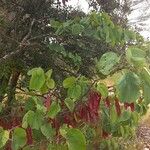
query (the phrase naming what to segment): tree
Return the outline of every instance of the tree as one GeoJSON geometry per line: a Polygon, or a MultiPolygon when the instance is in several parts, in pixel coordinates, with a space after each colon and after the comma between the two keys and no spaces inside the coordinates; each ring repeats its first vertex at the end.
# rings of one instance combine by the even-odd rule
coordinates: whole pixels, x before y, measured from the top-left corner
{"type": "Polygon", "coordinates": [[[1,31],[1,41],[0,45],[2,49],[0,61],[1,68],[1,87],[0,92],[2,100],[0,104],[0,148],[17,150],[21,148],[24,149],[35,149],[43,144],[45,149],[54,149],[85,150],[87,146],[90,149],[108,149],[112,148],[121,150],[122,146],[117,142],[121,138],[129,138],[134,136],[134,129],[138,122],[139,117],[145,112],[149,103],[150,76],[150,72],[147,67],[147,50],[143,50],[142,39],[138,34],[127,28],[123,28],[112,21],[110,16],[104,12],[92,12],[87,15],[81,12],[70,9],[61,9],[60,4],[49,1],[29,1],[19,1],[1,1],[3,5],[1,5],[2,14],[1,31]],[[119,81],[112,87],[107,87],[101,80],[115,73],[117,71],[123,72],[119,81]],[[14,101],[16,92],[19,92],[18,97],[14,101]],[[8,97],[6,102],[4,96],[8,97]],[[112,95],[109,95],[111,91],[112,95]]]}
{"type": "Polygon", "coordinates": [[[131,2],[133,1],[129,0],[121,0],[123,1],[117,0],[91,0],[93,1],[89,1],[89,5],[92,7],[93,7],[99,11],[104,11],[108,13],[112,18],[114,22],[116,22],[122,26],[127,28],[128,18],[128,16],[131,12],[131,2]]]}
{"type": "Polygon", "coordinates": [[[132,17],[132,15],[129,17],[131,18],[130,21],[130,25],[134,26],[136,29],[137,30],[140,32],[145,31],[149,32],[148,24],[149,16],[150,16],[149,9],[150,4],[149,1],[145,0],[143,1],[139,0],[137,1],[133,1],[131,5],[131,7],[133,14],[137,14],[136,17],[132,17]],[[140,13],[135,13],[138,12],[140,13]]]}
{"type": "MultiPolygon", "coordinates": [[[[52,22],[57,26],[63,22],[72,18],[76,17],[74,22],[78,22],[85,14],[77,10],[72,9],[68,8],[61,8],[59,3],[54,2],[56,1],[45,1],[43,0],[39,1],[33,0],[30,3],[28,0],[22,1],[14,0],[16,1],[5,1],[1,0],[0,8],[1,12],[1,25],[0,29],[1,37],[1,45],[0,43],[1,50],[0,57],[1,71],[0,76],[2,91],[0,96],[2,101],[3,96],[7,93],[8,101],[11,101],[14,97],[17,82],[20,74],[25,73],[28,68],[40,66],[46,69],[50,67],[54,70],[54,74],[58,81],[62,78],[68,74],[79,74],[81,73],[87,76],[93,75],[93,71],[90,69],[93,64],[91,60],[95,59],[95,56],[100,55],[107,51],[115,49],[119,51],[125,46],[117,47],[111,46],[103,40],[99,39],[98,40],[92,37],[74,35],[66,34],[59,35],[55,33],[55,29],[49,26],[52,22]],[[56,44],[52,46],[58,47],[59,51],[55,51],[47,45],[51,45],[52,42],[56,44]],[[67,56],[62,56],[63,51],[67,56]],[[89,51],[87,52],[85,56],[85,51],[89,51]]],[[[82,26],[78,27],[77,23],[73,28],[80,28],[77,30],[82,30],[82,26]]],[[[66,24],[66,29],[69,25],[69,20],[66,24]]],[[[92,26],[86,30],[91,30],[92,26]]],[[[107,17],[109,16],[105,16],[107,20],[107,17]]]]}

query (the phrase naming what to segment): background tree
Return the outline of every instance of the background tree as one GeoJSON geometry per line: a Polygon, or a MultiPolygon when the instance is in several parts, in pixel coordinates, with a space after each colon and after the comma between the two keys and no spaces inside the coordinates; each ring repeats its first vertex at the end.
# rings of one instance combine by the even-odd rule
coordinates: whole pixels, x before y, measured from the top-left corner
{"type": "MultiPolygon", "coordinates": [[[[0,35],[1,33],[0,42],[0,63],[1,69],[0,76],[1,92],[0,94],[1,102],[6,92],[8,97],[8,102],[11,102],[15,97],[15,92],[17,83],[19,79],[19,74],[26,74],[26,70],[30,68],[40,66],[46,69],[52,68],[54,71],[54,75],[58,82],[67,75],[77,75],[82,74],[88,77],[92,76],[95,71],[91,69],[93,65],[93,59],[97,56],[101,56],[104,52],[112,50],[113,51],[117,51],[121,53],[125,50],[126,44],[118,46],[114,44],[113,46],[109,45],[109,38],[114,33],[104,33],[104,37],[102,38],[97,34],[93,28],[93,26],[90,22],[95,22],[94,28],[97,28],[96,22],[97,20],[96,15],[92,14],[89,23],[86,24],[86,32],[88,35],[69,34],[66,30],[70,31],[70,26],[74,31],[72,32],[77,32],[81,31],[83,26],[78,24],[79,20],[84,16],[87,16],[84,13],[78,10],[74,10],[73,8],[62,7],[60,2],[56,1],[48,0],[38,0],[38,2],[35,0],[30,1],[26,0],[23,1],[19,0],[11,0],[7,1],[1,0],[0,3],[0,15],[1,19],[0,26],[0,35]],[[56,34],[56,29],[60,28],[59,30],[64,32],[56,34]],[[74,19],[73,22],[69,21],[70,19],[74,19]],[[74,27],[70,25],[76,23],[74,27]],[[67,21],[68,22],[63,24],[63,21],[67,21]]],[[[124,7],[116,2],[112,2],[112,9],[106,10],[107,6],[110,6],[110,2],[105,3],[97,0],[98,5],[101,6],[102,10],[108,12],[112,17],[115,21],[116,15],[120,16],[121,11],[124,7]]],[[[126,34],[118,27],[115,28],[121,31],[121,36],[127,38],[132,35],[126,32],[126,34]]],[[[118,24],[126,25],[127,24],[122,22],[117,20],[118,24]]],[[[109,17],[106,14],[105,19],[109,21],[109,17]]],[[[104,31],[108,29],[104,25],[103,30],[104,31]]],[[[126,19],[122,19],[126,22],[126,19]]],[[[65,1],[62,2],[65,4],[65,1]]],[[[90,4],[94,6],[96,5],[90,4]]]]}

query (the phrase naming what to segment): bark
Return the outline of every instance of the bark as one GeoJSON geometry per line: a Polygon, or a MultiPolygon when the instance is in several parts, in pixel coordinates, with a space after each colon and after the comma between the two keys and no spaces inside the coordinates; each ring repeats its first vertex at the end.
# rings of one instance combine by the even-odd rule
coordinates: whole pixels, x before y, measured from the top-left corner
{"type": "Polygon", "coordinates": [[[11,105],[13,101],[14,99],[15,101],[15,94],[17,82],[19,78],[20,72],[16,70],[13,70],[12,75],[11,73],[11,77],[9,81],[8,87],[8,91],[7,95],[8,99],[8,105],[11,105]]]}
{"type": "Polygon", "coordinates": [[[0,102],[2,102],[4,97],[7,92],[8,82],[9,82],[10,74],[7,76],[3,76],[0,80],[0,102]]]}

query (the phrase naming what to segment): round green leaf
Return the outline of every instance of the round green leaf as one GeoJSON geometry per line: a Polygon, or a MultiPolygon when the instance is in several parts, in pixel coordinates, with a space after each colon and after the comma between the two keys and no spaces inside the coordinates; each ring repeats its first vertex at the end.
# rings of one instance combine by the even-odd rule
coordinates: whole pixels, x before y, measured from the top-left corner
{"type": "Polygon", "coordinates": [[[52,69],[49,70],[45,73],[46,77],[50,79],[52,74],[52,69]]]}
{"type": "Polygon", "coordinates": [[[133,48],[128,48],[126,52],[126,56],[128,61],[130,62],[128,63],[131,63],[138,67],[141,66],[143,66],[146,62],[146,58],[145,60],[146,55],[145,51],[142,50],[138,48],[132,47],[133,48]]]}
{"type": "Polygon", "coordinates": [[[36,112],[32,111],[28,111],[24,116],[22,122],[22,126],[23,128],[27,128],[29,124],[32,129],[37,129],[37,130],[41,127],[42,123],[42,119],[43,119],[41,114],[37,111],[36,112]]]}
{"type": "Polygon", "coordinates": [[[75,106],[74,101],[74,100],[70,98],[66,98],[65,101],[66,106],[68,107],[71,112],[73,111],[75,106]]]}
{"type": "Polygon", "coordinates": [[[98,83],[96,88],[99,93],[105,98],[108,96],[108,89],[106,85],[102,83],[98,83]]]}
{"type": "Polygon", "coordinates": [[[55,83],[53,79],[47,79],[46,84],[49,89],[53,89],[55,87],[55,83]]]}
{"type": "Polygon", "coordinates": [[[82,132],[78,129],[72,128],[73,129],[68,129],[66,134],[66,138],[69,150],[86,150],[86,140],[82,132]]]}
{"type": "Polygon", "coordinates": [[[56,115],[60,112],[61,108],[58,102],[54,101],[53,101],[49,109],[47,114],[48,116],[49,117],[53,119],[53,117],[54,119],[56,115]]]}
{"type": "Polygon", "coordinates": [[[32,75],[30,81],[29,88],[33,90],[40,90],[40,89],[43,85],[45,82],[45,76],[44,72],[42,68],[35,68],[28,72],[29,75],[32,75]]]}
{"type": "Polygon", "coordinates": [[[9,134],[10,132],[6,130],[2,130],[4,129],[0,127],[0,149],[1,147],[2,149],[3,145],[4,147],[7,142],[9,138],[9,134]]]}
{"type": "Polygon", "coordinates": [[[146,68],[144,67],[142,70],[140,76],[141,74],[141,79],[143,82],[142,81],[143,85],[143,89],[144,101],[147,103],[145,104],[149,104],[150,102],[150,71],[146,68]]]}
{"type": "Polygon", "coordinates": [[[45,125],[41,126],[41,131],[44,136],[48,139],[53,137],[55,133],[54,129],[52,128],[51,124],[43,124],[45,125]]]}
{"type": "Polygon", "coordinates": [[[97,62],[96,66],[99,72],[105,75],[109,75],[113,69],[115,65],[119,62],[119,58],[116,53],[112,52],[108,52],[104,54],[103,54],[99,61],[97,62]]]}
{"type": "Polygon", "coordinates": [[[81,90],[82,90],[80,85],[75,85],[71,87],[68,89],[68,97],[69,97],[76,100],[77,99],[81,96],[81,90]]]}
{"type": "Polygon", "coordinates": [[[36,104],[33,98],[31,97],[29,97],[27,101],[26,99],[25,106],[25,110],[27,111],[31,110],[35,110],[36,106],[36,104]]]}
{"type": "Polygon", "coordinates": [[[140,94],[140,80],[138,76],[134,73],[128,72],[129,73],[124,74],[120,80],[119,81],[117,85],[117,91],[118,97],[119,97],[121,102],[127,102],[129,103],[134,102],[139,98],[140,94]]]}
{"type": "Polygon", "coordinates": [[[145,67],[144,66],[140,74],[141,75],[141,79],[145,81],[146,82],[148,82],[146,83],[150,85],[150,73],[149,69],[148,69],[145,67]]]}
{"type": "Polygon", "coordinates": [[[23,128],[15,128],[12,136],[13,138],[12,146],[14,150],[18,150],[18,149],[23,147],[26,143],[27,142],[26,135],[27,137],[26,132],[23,128]]]}
{"type": "Polygon", "coordinates": [[[68,88],[72,86],[73,86],[76,81],[76,78],[72,76],[67,78],[63,81],[63,86],[64,88],[68,88]]]}

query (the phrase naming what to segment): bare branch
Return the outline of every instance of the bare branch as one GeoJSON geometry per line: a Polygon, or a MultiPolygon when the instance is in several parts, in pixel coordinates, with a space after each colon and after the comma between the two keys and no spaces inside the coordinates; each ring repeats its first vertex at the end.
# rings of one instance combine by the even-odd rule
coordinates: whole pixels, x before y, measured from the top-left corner
{"type": "Polygon", "coordinates": [[[19,44],[19,45],[16,51],[10,52],[12,53],[7,54],[1,58],[0,59],[0,64],[3,63],[9,59],[17,55],[22,53],[23,54],[25,50],[25,47],[31,44],[29,43],[28,38],[30,37],[32,30],[33,24],[34,26],[35,19],[33,19],[30,26],[29,31],[27,34],[22,40],[19,44]]]}

